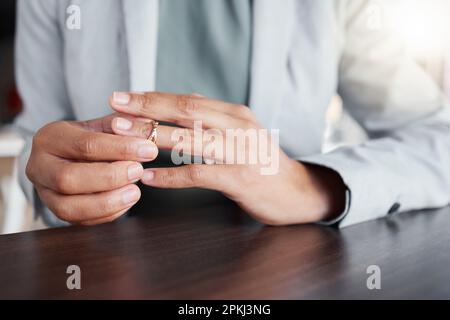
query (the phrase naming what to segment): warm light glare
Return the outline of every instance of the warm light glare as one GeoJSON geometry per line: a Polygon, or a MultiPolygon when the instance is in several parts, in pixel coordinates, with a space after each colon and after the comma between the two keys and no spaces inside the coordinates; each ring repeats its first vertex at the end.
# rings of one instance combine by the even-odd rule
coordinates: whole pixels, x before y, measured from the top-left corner
{"type": "Polygon", "coordinates": [[[389,26],[400,38],[404,40],[408,48],[418,57],[430,57],[441,56],[443,52],[448,49],[448,31],[450,31],[450,1],[446,0],[398,0],[392,2],[387,9],[389,26]]]}

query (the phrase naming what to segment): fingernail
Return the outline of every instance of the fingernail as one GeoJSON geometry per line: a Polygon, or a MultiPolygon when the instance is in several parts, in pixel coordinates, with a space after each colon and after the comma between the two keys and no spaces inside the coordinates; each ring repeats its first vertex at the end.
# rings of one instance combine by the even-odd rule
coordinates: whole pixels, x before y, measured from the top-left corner
{"type": "Polygon", "coordinates": [[[138,150],[138,156],[143,159],[154,159],[156,156],[158,152],[158,151],[155,145],[146,143],[147,144],[142,145],[138,150]]]}
{"type": "Polygon", "coordinates": [[[143,179],[141,179],[144,183],[152,181],[154,177],[154,172],[149,170],[146,171],[145,170],[142,178],[143,179]]]}
{"type": "Polygon", "coordinates": [[[122,118],[117,118],[116,123],[117,128],[120,130],[122,130],[127,131],[131,129],[133,124],[132,123],[132,122],[126,119],[122,118]]]}
{"type": "Polygon", "coordinates": [[[120,92],[114,92],[113,95],[113,102],[120,105],[127,105],[130,101],[130,96],[128,93],[120,92]]]}
{"type": "Polygon", "coordinates": [[[139,193],[137,189],[135,188],[131,189],[129,189],[123,192],[122,195],[122,200],[124,204],[128,204],[133,203],[139,200],[139,193]]]}
{"type": "Polygon", "coordinates": [[[143,170],[142,165],[138,164],[135,164],[128,167],[128,177],[129,181],[134,181],[140,179],[143,173],[143,170]]]}

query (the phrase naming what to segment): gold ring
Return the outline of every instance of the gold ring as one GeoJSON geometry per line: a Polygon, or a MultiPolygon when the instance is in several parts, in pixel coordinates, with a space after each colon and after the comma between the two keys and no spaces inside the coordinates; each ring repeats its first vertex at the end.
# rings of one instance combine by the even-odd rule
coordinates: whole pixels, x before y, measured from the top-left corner
{"type": "Polygon", "coordinates": [[[157,129],[159,125],[159,122],[155,121],[153,121],[151,122],[152,126],[152,129],[149,135],[148,140],[156,144],[157,138],[158,136],[157,129]]]}

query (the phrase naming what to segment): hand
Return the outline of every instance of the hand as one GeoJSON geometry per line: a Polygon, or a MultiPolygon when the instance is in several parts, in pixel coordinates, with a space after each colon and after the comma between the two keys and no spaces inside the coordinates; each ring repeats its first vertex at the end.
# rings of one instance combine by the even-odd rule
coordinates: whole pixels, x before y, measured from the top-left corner
{"type": "MultiPolygon", "coordinates": [[[[151,169],[145,171],[141,182],[147,185],[159,188],[185,188],[196,187],[216,190],[221,192],[241,206],[248,213],[261,222],[271,225],[283,225],[314,222],[331,218],[343,212],[345,199],[345,186],[339,175],[330,169],[301,163],[291,159],[274,143],[273,138],[267,133],[260,135],[265,132],[247,107],[209,99],[196,95],[178,95],[158,93],[133,94],[125,93],[115,93],[110,101],[111,106],[118,112],[133,116],[172,123],[182,128],[167,126],[159,126],[157,144],[160,149],[174,149],[196,156],[200,156],[209,163],[215,163],[214,165],[200,164],[192,164],[179,167],[151,169]],[[261,174],[267,163],[236,163],[236,158],[243,155],[247,160],[261,153],[258,149],[262,144],[266,144],[267,150],[273,150],[269,159],[280,161],[276,172],[272,174],[261,174]],[[246,143],[228,148],[232,139],[251,137],[253,131],[257,133],[257,143],[246,143]],[[207,138],[195,139],[201,133],[206,133],[207,138]],[[200,129],[196,123],[198,119],[202,121],[200,129]],[[215,152],[204,152],[212,149],[215,152]],[[245,129],[231,131],[229,129],[245,129]]],[[[118,134],[126,136],[147,137],[151,130],[152,124],[130,120],[127,130],[114,130],[118,134]]]]}
{"type": "Polygon", "coordinates": [[[33,183],[42,201],[56,216],[65,221],[77,224],[90,225],[103,223],[115,220],[131,208],[141,198],[140,190],[134,183],[140,180],[143,175],[143,168],[140,162],[153,160],[157,155],[158,151],[155,144],[144,139],[119,136],[112,134],[114,129],[120,127],[121,123],[114,114],[107,117],[95,120],[83,122],[71,122],[63,121],[51,123],[38,131],[34,138],[31,154],[26,171],[28,177],[33,183]]]}

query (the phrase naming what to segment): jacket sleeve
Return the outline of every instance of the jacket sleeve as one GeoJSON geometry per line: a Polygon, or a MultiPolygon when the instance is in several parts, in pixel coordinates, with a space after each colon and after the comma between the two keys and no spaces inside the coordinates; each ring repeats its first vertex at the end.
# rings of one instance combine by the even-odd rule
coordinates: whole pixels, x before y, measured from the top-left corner
{"type": "Polygon", "coordinates": [[[348,187],[348,206],[346,211],[338,220],[339,227],[343,227],[381,217],[395,212],[447,206],[450,202],[450,114],[447,102],[440,89],[426,72],[409,57],[404,47],[389,31],[383,23],[383,1],[374,1],[350,0],[345,2],[345,17],[343,24],[345,37],[340,66],[339,93],[347,110],[367,132],[371,139],[360,145],[341,148],[329,153],[307,157],[301,160],[330,168],[339,173],[348,187]]]}
{"type": "Polygon", "coordinates": [[[65,80],[63,60],[63,42],[58,21],[59,7],[58,0],[19,0],[17,6],[18,10],[15,53],[16,67],[15,73],[18,87],[25,109],[15,122],[15,128],[19,131],[26,141],[26,145],[22,154],[19,159],[19,175],[21,185],[29,201],[33,203],[36,215],[41,215],[46,223],[53,225],[58,225],[62,224],[48,209],[44,207],[35,193],[31,182],[26,178],[25,169],[31,149],[32,138],[38,129],[50,122],[58,120],[73,118],[65,84],[65,80]]]}

